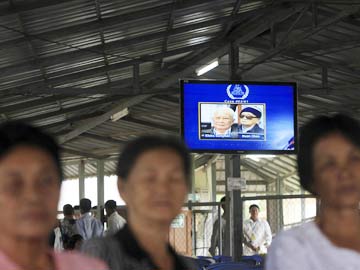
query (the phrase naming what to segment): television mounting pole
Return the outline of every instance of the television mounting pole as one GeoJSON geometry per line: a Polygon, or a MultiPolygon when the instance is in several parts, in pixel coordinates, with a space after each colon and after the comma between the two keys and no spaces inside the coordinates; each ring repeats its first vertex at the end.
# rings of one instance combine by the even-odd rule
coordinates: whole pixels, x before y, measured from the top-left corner
{"type": "MultiPolygon", "coordinates": [[[[226,201],[230,201],[230,216],[228,220],[230,220],[230,247],[231,255],[234,261],[240,261],[243,253],[243,212],[243,207],[241,197],[241,189],[232,189],[229,194],[230,200],[226,201]]],[[[242,79],[237,76],[237,72],[239,65],[239,48],[232,42],[229,49],[230,73],[230,79],[235,80],[242,79]]],[[[241,178],[241,159],[240,154],[234,154],[230,156],[230,173],[231,177],[236,178],[241,178]]]]}

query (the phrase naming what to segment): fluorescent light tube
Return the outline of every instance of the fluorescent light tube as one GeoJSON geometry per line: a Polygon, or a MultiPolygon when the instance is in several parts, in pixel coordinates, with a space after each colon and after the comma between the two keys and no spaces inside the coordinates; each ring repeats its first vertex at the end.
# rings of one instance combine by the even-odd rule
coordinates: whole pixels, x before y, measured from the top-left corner
{"type": "Polygon", "coordinates": [[[196,72],[197,76],[200,76],[217,67],[219,64],[218,60],[217,59],[207,65],[202,67],[198,69],[196,69],[196,72]]]}
{"type": "Polygon", "coordinates": [[[128,108],[126,108],[114,114],[110,117],[111,121],[115,122],[129,114],[129,112],[128,108]]]}

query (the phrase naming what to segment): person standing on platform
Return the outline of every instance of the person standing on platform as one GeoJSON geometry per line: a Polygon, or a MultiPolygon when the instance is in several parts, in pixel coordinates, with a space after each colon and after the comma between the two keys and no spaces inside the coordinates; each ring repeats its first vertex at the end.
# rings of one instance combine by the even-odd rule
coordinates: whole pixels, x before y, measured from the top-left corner
{"type": "Polygon", "coordinates": [[[243,255],[248,256],[267,253],[267,249],[270,245],[272,241],[272,235],[270,227],[266,220],[262,220],[258,217],[260,209],[258,205],[254,204],[249,207],[250,219],[245,220],[243,228],[244,236],[244,244],[243,255]]]}
{"type": "Polygon", "coordinates": [[[82,236],[85,241],[94,237],[101,237],[103,234],[103,227],[102,223],[91,215],[91,202],[88,198],[84,198],[80,200],[80,207],[81,217],[77,220],[76,221],[76,225],[78,233],[82,236]]]}
{"type": "Polygon", "coordinates": [[[225,196],[221,198],[220,202],[221,204],[221,208],[223,209],[223,213],[221,217],[216,219],[213,225],[213,227],[211,239],[211,245],[209,249],[209,253],[213,256],[217,255],[216,254],[216,249],[218,249],[218,254],[223,256],[225,248],[225,243],[224,239],[225,239],[226,218],[226,204],[225,206],[226,200],[226,196],[225,196]],[[222,244],[222,248],[220,251],[220,223],[221,221],[222,244]]]}
{"type": "Polygon", "coordinates": [[[116,201],[112,200],[108,200],[105,204],[105,208],[107,219],[107,229],[105,232],[106,235],[110,235],[114,234],[119,230],[126,224],[126,220],[121,216],[118,214],[117,209],[116,201]]]}

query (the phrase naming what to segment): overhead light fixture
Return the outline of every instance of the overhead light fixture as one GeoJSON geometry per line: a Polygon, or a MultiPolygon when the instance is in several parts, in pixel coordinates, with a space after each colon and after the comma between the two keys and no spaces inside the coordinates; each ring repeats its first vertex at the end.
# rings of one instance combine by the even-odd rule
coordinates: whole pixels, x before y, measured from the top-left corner
{"type": "Polygon", "coordinates": [[[124,109],[110,116],[110,120],[114,122],[115,122],[129,114],[129,109],[127,108],[124,109]]]}
{"type": "Polygon", "coordinates": [[[203,66],[197,69],[196,69],[195,73],[196,71],[197,76],[200,76],[217,67],[218,65],[219,67],[219,63],[218,59],[215,59],[215,60],[205,66],[203,66]]]}

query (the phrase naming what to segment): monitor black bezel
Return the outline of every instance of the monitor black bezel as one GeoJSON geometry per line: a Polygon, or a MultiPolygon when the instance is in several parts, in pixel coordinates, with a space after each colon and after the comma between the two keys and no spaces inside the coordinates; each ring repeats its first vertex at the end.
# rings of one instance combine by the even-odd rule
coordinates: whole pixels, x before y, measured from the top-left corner
{"type": "Polygon", "coordinates": [[[205,84],[230,84],[265,85],[289,85],[293,87],[294,91],[294,96],[293,94],[294,102],[294,149],[292,150],[228,150],[220,149],[216,150],[212,149],[193,149],[189,148],[190,152],[195,153],[223,154],[259,154],[263,155],[270,154],[274,155],[275,154],[297,154],[298,150],[298,127],[297,114],[298,116],[297,107],[298,91],[296,82],[277,82],[255,81],[226,80],[192,79],[179,79],[180,85],[180,101],[181,123],[180,132],[182,140],[186,143],[184,135],[184,83],[205,84]]]}

